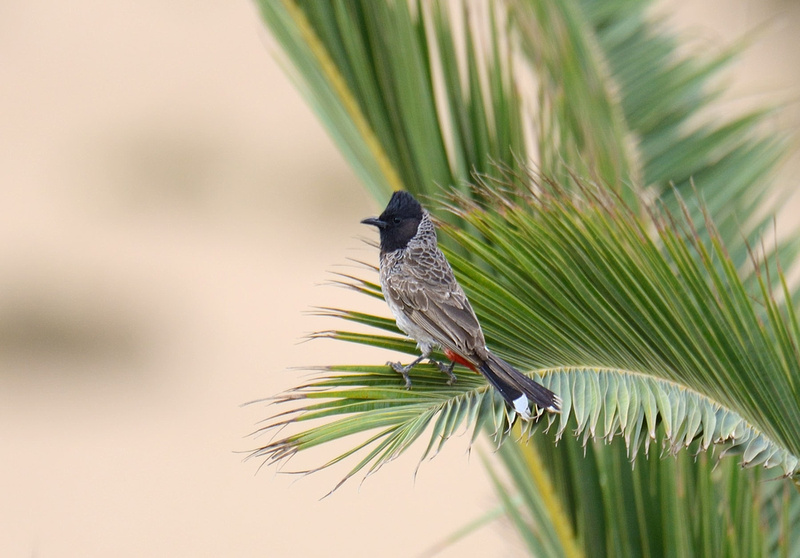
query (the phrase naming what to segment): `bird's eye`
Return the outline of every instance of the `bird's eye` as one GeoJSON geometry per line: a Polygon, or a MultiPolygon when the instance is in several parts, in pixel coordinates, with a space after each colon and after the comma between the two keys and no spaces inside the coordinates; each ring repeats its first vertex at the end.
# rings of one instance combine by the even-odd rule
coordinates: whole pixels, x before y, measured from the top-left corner
{"type": "Polygon", "coordinates": [[[392,220],[394,224],[398,224],[401,223],[402,219],[398,217],[394,217],[392,220]]]}

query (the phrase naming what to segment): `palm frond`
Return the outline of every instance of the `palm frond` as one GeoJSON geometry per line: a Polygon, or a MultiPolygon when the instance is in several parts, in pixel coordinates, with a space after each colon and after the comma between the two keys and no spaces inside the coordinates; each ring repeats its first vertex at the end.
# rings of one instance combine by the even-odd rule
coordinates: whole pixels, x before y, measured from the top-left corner
{"type": "Polygon", "coordinates": [[[721,240],[709,220],[706,228],[712,236],[709,247],[692,234],[697,228],[690,217],[655,211],[644,221],[629,209],[596,190],[597,197],[588,200],[564,195],[558,185],[550,189],[541,188],[529,205],[513,206],[497,200],[502,213],[467,202],[465,209],[453,208],[480,236],[450,228],[446,231],[480,263],[449,254],[473,305],[486,310],[481,322],[487,330],[497,328],[496,348],[527,370],[578,365],[638,371],[684,385],[742,413],[747,420],[798,455],[800,424],[786,419],[800,412],[800,364],[792,314],[783,317],[764,277],[759,276],[761,291],[755,301],[745,290],[721,240]],[[655,229],[655,238],[649,237],[649,228],[655,229]],[[767,321],[760,318],[763,307],[767,321]]]}
{"type": "Polygon", "coordinates": [[[437,192],[439,185],[459,185],[468,181],[471,171],[490,172],[492,161],[515,167],[525,155],[522,103],[510,60],[509,23],[507,9],[496,12],[486,6],[460,8],[443,3],[377,2],[318,2],[310,0],[259,1],[265,21],[299,73],[293,76],[374,195],[383,202],[392,191],[403,188],[421,195],[437,192]]]}
{"type": "MultiPolygon", "coordinates": [[[[525,459],[512,460],[504,459],[506,468],[513,479],[521,497],[518,504],[488,461],[484,461],[496,490],[505,509],[532,555],[558,558],[563,556],[578,557],[582,555],[579,550],[575,534],[571,528],[570,522],[565,516],[553,489],[545,467],[537,462],[535,453],[527,451],[528,461],[533,461],[530,467],[525,467],[525,459]],[[530,518],[524,515],[523,510],[530,511],[530,518]]],[[[501,456],[508,455],[508,451],[501,450],[501,456]]],[[[521,451],[510,455],[521,456],[521,451]]]]}
{"type": "MultiPolygon", "coordinates": [[[[403,188],[426,197],[445,187],[463,188],[474,172],[493,175],[495,162],[518,171],[533,161],[545,174],[565,184],[571,171],[621,193],[628,204],[638,204],[643,189],[664,201],[673,212],[680,211],[680,199],[703,200],[687,207],[704,238],[702,208],[711,214],[737,266],[748,268],[747,245],[756,245],[771,225],[771,213],[784,197],[770,197],[770,177],[785,152],[786,140],[781,135],[756,133],[771,111],[756,111],[721,120],[709,110],[721,90],[711,81],[736,53],[738,46],[714,55],[680,54],[676,35],[649,14],[650,0],[578,1],[510,0],[494,4],[466,3],[460,7],[444,2],[316,2],[312,0],[259,1],[264,18],[294,67],[293,77],[374,196],[383,203],[391,191],[403,188]]],[[[777,245],[783,261],[794,261],[800,242],[792,240],[777,245]]]]}
{"type": "MultiPolygon", "coordinates": [[[[543,513],[541,502],[547,498],[541,491],[556,492],[562,515],[575,527],[576,537],[568,539],[586,556],[601,557],[676,556],[800,556],[800,537],[789,529],[800,517],[800,494],[787,483],[776,482],[774,475],[757,468],[743,470],[731,459],[719,461],[701,450],[699,437],[688,449],[671,458],[637,455],[631,464],[623,446],[596,442],[585,445],[575,438],[565,437],[555,448],[553,431],[544,436],[538,436],[529,444],[504,444],[498,452],[512,485],[522,496],[511,501],[505,483],[498,483],[497,489],[501,498],[514,508],[511,512],[523,540],[530,549],[552,546],[553,530],[550,526],[550,513],[543,513]],[[543,487],[535,479],[543,470],[548,472],[548,483],[543,487]]],[[[663,431],[659,430],[657,444],[662,446],[663,431]]]]}
{"type": "MultiPolygon", "coordinates": [[[[484,207],[464,197],[455,197],[451,207],[476,233],[448,228],[447,233],[473,257],[471,261],[450,253],[451,262],[483,323],[491,347],[560,395],[563,401],[562,414],[526,424],[520,434],[526,438],[543,422],[554,427],[557,438],[567,431],[584,440],[622,436],[631,458],[643,444],[647,451],[660,425],[664,443],[659,452],[674,453],[698,441],[700,451],[721,443],[725,453],[740,453],[742,466],[778,467],[787,477],[797,473],[800,442],[800,398],[797,325],[794,315],[783,316],[766,287],[755,302],[745,291],[718,238],[710,249],[698,241],[685,240],[694,226],[690,219],[654,211],[646,222],[617,200],[582,185],[582,196],[551,184],[535,184],[524,205],[506,198],[483,183],[484,194],[497,197],[484,207]],[[768,320],[762,323],[758,306],[765,308],[768,320]]],[[[415,368],[414,389],[406,391],[399,376],[388,367],[343,366],[327,368],[327,374],[290,392],[282,401],[304,403],[279,417],[270,427],[327,420],[262,447],[255,455],[278,461],[333,439],[378,430],[376,434],[324,465],[334,464],[362,449],[369,452],[347,475],[366,469],[369,473],[401,453],[426,432],[431,437],[421,459],[436,451],[457,431],[471,429],[474,437],[486,428],[498,445],[508,437],[516,416],[478,375],[461,373],[455,386],[448,386],[436,367],[415,368]]],[[[333,331],[324,336],[415,354],[414,343],[399,336],[333,331]]],[[[355,312],[331,311],[339,318],[397,333],[393,321],[355,312]]],[[[367,281],[351,285],[367,294],[375,294],[376,285],[367,281]]]]}
{"type": "Polygon", "coordinates": [[[591,179],[620,194],[633,206],[637,205],[642,187],[640,162],[634,148],[634,138],[626,124],[610,74],[610,69],[603,58],[590,24],[577,2],[552,2],[536,0],[517,0],[512,3],[515,22],[520,31],[522,48],[538,81],[538,110],[536,115],[539,125],[536,158],[542,172],[562,184],[567,184],[571,172],[591,179]]]}
{"type": "MultiPolygon", "coordinates": [[[[656,19],[650,14],[651,0],[580,0],[581,12],[610,70],[610,77],[628,130],[635,139],[643,183],[674,212],[680,211],[681,200],[703,200],[689,205],[690,214],[703,233],[703,210],[710,214],[735,263],[740,266],[748,264],[747,244],[756,245],[771,225],[771,216],[785,199],[788,192],[775,196],[771,181],[776,168],[787,152],[787,135],[764,129],[769,115],[774,114],[775,108],[754,110],[727,118],[720,118],[714,104],[721,95],[722,87],[715,79],[744,46],[743,41],[718,52],[700,52],[696,49],[680,49],[679,38],[664,19],[656,19]]],[[[784,261],[793,261],[798,249],[797,241],[792,239],[777,246],[784,261]]]]}

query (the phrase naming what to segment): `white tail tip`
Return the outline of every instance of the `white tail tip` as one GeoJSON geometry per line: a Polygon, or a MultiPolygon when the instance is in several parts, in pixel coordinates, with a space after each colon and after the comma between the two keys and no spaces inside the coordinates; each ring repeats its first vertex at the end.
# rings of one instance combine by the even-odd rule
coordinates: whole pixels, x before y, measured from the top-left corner
{"type": "Polygon", "coordinates": [[[522,393],[522,395],[513,401],[514,409],[522,418],[529,421],[531,417],[529,407],[529,401],[526,395],[522,393]]]}

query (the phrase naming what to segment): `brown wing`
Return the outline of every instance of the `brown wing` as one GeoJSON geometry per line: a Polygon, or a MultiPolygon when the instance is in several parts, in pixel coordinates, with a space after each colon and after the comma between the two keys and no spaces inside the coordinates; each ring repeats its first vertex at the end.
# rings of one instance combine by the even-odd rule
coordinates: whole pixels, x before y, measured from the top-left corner
{"type": "Polygon", "coordinates": [[[450,267],[443,254],[437,248],[434,252],[428,247],[424,249],[416,248],[409,248],[404,255],[403,273],[393,274],[387,278],[387,286],[395,302],[400,305],[410,320],[438,341],[440,345],[468,357],[478,351],[483,351],[485,343],[482,331],[472,308],[465,294],[455,278],[450,267]]]}

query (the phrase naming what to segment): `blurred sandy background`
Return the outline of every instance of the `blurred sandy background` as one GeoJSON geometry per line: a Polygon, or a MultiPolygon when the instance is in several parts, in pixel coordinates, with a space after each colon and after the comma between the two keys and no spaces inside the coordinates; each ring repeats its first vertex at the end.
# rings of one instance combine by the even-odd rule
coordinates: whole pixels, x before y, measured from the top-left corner
{"type": "MultiPolygon", "coordinates": [[[[241,459],[258,442],[245,437],[270,411],[262,405],[239,406],[298,384],[304,376],[292,366],[386,359],[357,347],[325,341],[297,344],[306,333],[336,325],[304,313],[314,305],[353,304],[386,312],[338,288],[319,286],[346,258],[374,259],[377,255],[359,239],[370,235],[357,221],[378,211],[269,53],[270,45],[254,7],[247,2],[181,0],[126,2],[33,0],[0,5],[0,367],[0,556],[414,556],[496,504],[479,459],[457,442],[413,476],[418,451],[396,461],[362,484],[352,481],[327,500],[319,500],[346,470],[341,468],[297,481],[241,459]]],[[[673,4],[690,37],[717,47],[766,22],[735,80],[730,104],[798,97],[798,2],[685,1],[673,4]]],[[[511,528],[496,523],[443,552],[442,556],[507,556],[518,551],[511,528]]],[[[798,125],[797,104],[774,127],[784,130],[798,125]]],[[[314,455],[313,463],[334,455],[330,447],[314,455]]]]}

